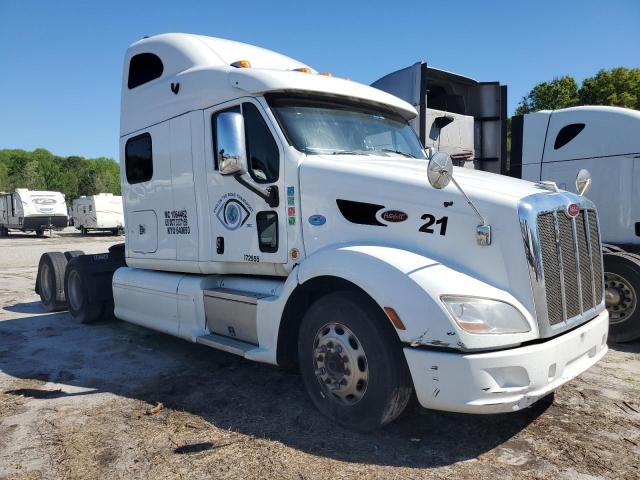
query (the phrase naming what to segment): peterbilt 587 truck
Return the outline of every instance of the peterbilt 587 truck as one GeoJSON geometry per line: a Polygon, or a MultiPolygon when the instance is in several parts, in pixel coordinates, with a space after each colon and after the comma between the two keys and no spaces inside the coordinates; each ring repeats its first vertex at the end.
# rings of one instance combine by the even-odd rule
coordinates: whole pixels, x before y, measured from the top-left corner
{"type": "Polygon", "coordinates": [[[36,289],[48,310],[67,309],[76,320],[89,323],[114,313],[117,318],[261,362],[299,368],[310,397],[321,412],[347,428],[369,430],[390,422],[404,410],[414,390],[423,407],[459,412],[486,413],[515,411],[526,407],[592,366],[607,352],[608,313],[605,308],[598,218],[593,203],[584,197],[531,182],[455,167],[445,152],[425,152],[409,123],[418,114],[412,105],[378,89],[322,74],[298,61],[263,49],[222,39],[183,34],[165,34],[139,40],[128,48],[124,62],[120,139],[126,242],[101,255],[80,255],[76,252],[50,252],[41,257],[36,289]]]}

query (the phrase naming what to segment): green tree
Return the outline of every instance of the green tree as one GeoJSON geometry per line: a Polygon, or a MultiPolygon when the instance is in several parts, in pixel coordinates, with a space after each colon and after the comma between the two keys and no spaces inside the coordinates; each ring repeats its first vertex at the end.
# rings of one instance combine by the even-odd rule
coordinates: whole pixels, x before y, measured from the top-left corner
{"type": "Polygon", "coordinates": [[[81,195],[92,195],[103,192],[108,193],[120,194],[120,181],[119,164],[111,159],[105,158],[87,159],[79,156],[63,157],[57,156],[45,149],[40,148],[30,152],[22,150],[0,150],[0,191],[12,191],[16,188],[27,188],[31,189],[60,191],[64,194],[68,204],[81,195]]]}
{"type": "Polygon", "coordinates": [[[578,86],[574,78],[570,76],[555,77],[551,82],[543,82],[536,85],[527,96],[523,97],[516,110],[515,114],[520,115],[544,109],[555,109],[564,108],[577,105],[579,101],[578,86]]]}
{"type": "Polygon", "coordinates": [[[601,70],[594,76],[584,80],[579,91],[579,100],[581,105],[606,105],[623,107],[635,109],[640,109],[640,68],[632,68],[618,67],[610,70],[601,70]]]}

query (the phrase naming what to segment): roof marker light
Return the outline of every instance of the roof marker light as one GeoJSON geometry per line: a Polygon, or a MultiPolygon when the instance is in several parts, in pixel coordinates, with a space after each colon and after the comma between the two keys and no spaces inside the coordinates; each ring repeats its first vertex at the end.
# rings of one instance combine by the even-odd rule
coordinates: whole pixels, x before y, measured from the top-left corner
{"type": "Polygon", "coordinates": [[[321,76],[332,77],[332,76],[331,72],[321,72],[320,74],[321,76]]]}
{"type": "Polygon", "coordinates": [[[308,73],[308,74],[312,73],[311,69],[307,67],[300,67],[292,70],[295,71],[303,73],[308,73]]]}
{"type": "Polygon", "coordinates": [[[237,68],[251,68],[251,65],[249,61],[247,60],[239,60],[230,64],[232,65],[230,66],[237,68]]]}

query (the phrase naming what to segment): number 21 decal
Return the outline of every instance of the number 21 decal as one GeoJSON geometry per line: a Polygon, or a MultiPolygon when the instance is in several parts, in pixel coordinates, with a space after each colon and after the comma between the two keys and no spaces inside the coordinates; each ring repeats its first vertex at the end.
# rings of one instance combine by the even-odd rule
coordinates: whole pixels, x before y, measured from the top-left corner
{"type": "Polygon", "coordinates": [[[448,217],[444,216],[437,220],[434,215],[428,214],[423,214],[421,217],[422,220],[426,220],[426,223],[422,225],[418,231],[430,234],[434,234],[434,229],[429,227],[435,224],[440,226],[439,234],[443,236],[446,235],[446,231],[447,227],[448,217]]]}

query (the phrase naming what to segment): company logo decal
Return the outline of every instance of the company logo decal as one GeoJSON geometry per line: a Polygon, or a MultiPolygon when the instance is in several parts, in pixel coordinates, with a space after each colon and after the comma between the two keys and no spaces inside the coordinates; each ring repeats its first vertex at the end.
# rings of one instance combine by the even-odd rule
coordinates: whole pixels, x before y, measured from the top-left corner
{"type": "Polygon", "coordinates": [[[55,198],[50,198],[38,197],[40,198],[35,198],[32,200],[34,204],[41,205],[52,205],[57,203],[55,198]]]}
{"type": "Polygon", "coordinates": [[[253,211],[253,207],[240,195],[235,192],[229,192],[221,197],[216,204],[214,208],[214,213],[225,228],[229,230],[235,230],[245,225],[248,227],[253,226],[248,221],[253,211]]]}
{"type": "Polygon", "coordinates": [[[405,221],[408,217],[407,213],[397,210],[388,210],[383,212],[381,216],[382,219],[388,222],[396,223],[405,221]]]}
{"type": "Polygon", "coordinates": [[[317,214],[315,214],[310,216],[308,220],[311,225],[317,226],[321,226],[325,224],[326,223],[326,219],[323,215],[317,214]]]}
{"type": "Polygon", "coordinates": [[[572,218],[577,216],[580,212],[580,208],[578,204],[572,203],[567,206],[566,211],[567,216],[572,217],[572,218]]]}

